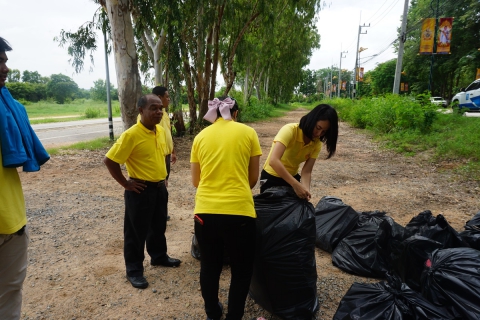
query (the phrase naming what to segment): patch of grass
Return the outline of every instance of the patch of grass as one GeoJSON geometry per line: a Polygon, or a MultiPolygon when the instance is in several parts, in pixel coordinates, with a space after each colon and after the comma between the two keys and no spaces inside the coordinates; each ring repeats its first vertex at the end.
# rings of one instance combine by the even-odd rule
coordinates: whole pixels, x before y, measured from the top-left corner
{"type": "Polygon", "coordinates": [[[57,118],[50,118],[36,119],[30,120],[30,124],[37,124],[48,123],[63,122],[76,121],[81,120],[85,120],[85,116],[73,116],[75,117],[57,118]]]}
{"type": "MultiPolygon", "coordinates": [[[[53,101],[41,101],[34,103],[30,103],[24,106],[31,121],[36,121],[36,118],[51,118],[59,116],[65,116],[69,115],[81,117],[85,115],[87,109],[100,109],[98,117],[108,117],[108,107],[106,102],[82,99],[78,99],[61,105],[53,101]]],[[[120,112],[119,101],[112,101],[112,112],[114,116],[119,116],[120,112]]]]}
{"type": "Polygon", "coordinates": [[[67,152],[71,150],[88,150],[92,151],[110,148],[114,143],[118,137],[114,137],[114,141],[110,141],[109,137],[103,137],[92,140],[83,142],[79,142],[71,145],[55,148],[50,148],[46,151],[51,155],[56,155],[67,152]]]}

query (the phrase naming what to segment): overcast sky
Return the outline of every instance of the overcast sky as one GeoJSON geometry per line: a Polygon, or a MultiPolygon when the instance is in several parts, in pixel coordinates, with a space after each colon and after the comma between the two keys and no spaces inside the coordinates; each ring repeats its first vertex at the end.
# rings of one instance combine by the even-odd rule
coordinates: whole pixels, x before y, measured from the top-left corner
{"type": "MultiPolygon", "coordinates": [[[[91,0],[0,0],[2,15],[0,22],[0,36],[6,39],[13,46],[13,51],[7,53],[9,58],[8,67],[13,69],[37,71],[43,76],[60,73],[70,76],[81,88],[91,88],[95,80],[105,79],[105,62],[103,45],[99,46],[95,55],[95,66],[91,65],[89,61],[85,61],[85,69],[81,74],[76,74],[70,64],[66,48],[61,48],[53,39],[63,29],[67,31],[76,31],[80,25],[92,19],[97,7],[91,0]]],[[[313,53],[309,67],[315,70],[333,65],[340,66],[340,51],[348,51],[346,58],[342,59],[342,69],[354,69],[359,24],[371,24],[371,27],[361,29],[368,34],[360,35],[360,46],[368,49],[361,53],[360,60],[378,53],[374,59],[362,65],[367,71],[375,68],[376,64],[396,57],[391,44],[396,39],[396,31],[401,25],[401,16],[403,12],[404,0],[330,0],[319,14],[318,29],[321,36],[321,48],[313,53]]],[[[111,82],[116,86],[115,68],[112,55],[109,59],[111,82]]],[[[103,43],[102,35],[98,34],[99,45],[103,43]]]]}

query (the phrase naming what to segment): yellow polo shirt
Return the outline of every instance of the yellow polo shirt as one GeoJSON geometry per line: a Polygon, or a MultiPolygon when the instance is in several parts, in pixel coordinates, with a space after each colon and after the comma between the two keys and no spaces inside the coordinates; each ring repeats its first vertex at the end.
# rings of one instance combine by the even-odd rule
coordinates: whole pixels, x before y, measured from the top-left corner
{"type": "Polygon", "coordinates": [[[200,164],[200,180],[195,199],[195,206],[194,213],[229,214],[256,217],[251,189],[249,185],[248,172],[250,157],[262,155],[262,153],[257,134],[254,129],[243,124],[218,118],[213,124],[203,130],[195,137],[191,152],[191,162],[200,164]]]}
{"type": "Polygon", "coordinates": [[[148,129],[140,122],[138,122],[123,133],[120,137],[107,153],[106,157],[115,162],[121,164],[125,163],[129,177],[154,182],[160,181],[165,179],[167,175],[165,159],[165,153],[166,145],[164,129],[160,125],[156,125],[156,132],[148,129]]]}
{"type": "Polygon", "coordinates": [[[7,168],[3,167],[1,149],[0,147],[0,234],[10,234],[14,233],[23,227],[27,222],[26,211],[24,197],[20,179],[16,168],[7,168]]]}
{"type": "Polygon", "coordinates": [[[283,144],[286,148],[281,160],[287,171],[293,176],[294,176],[298,173],[300,164],[311,158],[316,159],[321,149],[322,143],[319,139],[315,139],[304,145],[303,132],[298,123],[291,123],[283,126],[279,131],[274,139],[270,152],[263,168],[266,172],[276,177],[280,177],[269,164],[270,159],[275,143],[279,142],[283,144]]]}
{"type": "MultiPolygon", "coordinates": [[[[164,110],[162,118],[159,124],[161,126],[162,126],[165,132],[166,140],[166,155],[168,155],[172,153],[174,147],[173,144],[173,140],[171,130],[171,124],[170,119],[168,114],[169,113],[164,110]]],[[[141,119],[140,113],[137,117],[137,123],[140,122],[140,117],[141,119]]]]}

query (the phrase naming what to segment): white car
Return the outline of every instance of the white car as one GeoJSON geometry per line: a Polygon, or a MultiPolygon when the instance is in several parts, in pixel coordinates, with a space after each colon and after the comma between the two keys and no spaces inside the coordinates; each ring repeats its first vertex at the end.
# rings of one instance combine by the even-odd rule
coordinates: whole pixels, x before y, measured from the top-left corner
{"type": "Polygon", "coordinates": [[[467,108],[471,111],[480,111],[480,79],[473,82],[466,88],[462,88],[461,91],[454,96],[451,101],[452,108],[458,107],[459,109],[463,108],[467,108]]]}
{"type": "Polygon", "coordinates": [[[447,107],[447,101],[445,100],[441,97],[431,97],[430,100],[432,104],[438,105],[444,107],[444,108],[447,107]]]}

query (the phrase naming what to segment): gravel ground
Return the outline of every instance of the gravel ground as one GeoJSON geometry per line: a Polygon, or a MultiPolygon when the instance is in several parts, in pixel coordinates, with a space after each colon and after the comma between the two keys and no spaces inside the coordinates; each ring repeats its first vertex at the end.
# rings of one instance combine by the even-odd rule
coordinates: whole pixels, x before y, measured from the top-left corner
{"type": "MultiPolygon", "coordinates": [[[[172,168],[173,172],[169,184],[169,210],[171,218],[166,233],[170,255],[183,261],[179,268],[151,267],[147,258],[144,272],[151,286],[144,290],[135,289],[126,281],[123,260],[123,190],[108,173],[102,162],[106,150],[70,152],[55,156],[37,173],[21,174],[26,200],[30,231],[29,264],[24,289],[23,319],[205,319],[199,283],[199,262],[191,256],[190,250],[193,227],[192,213],[194,205],[195,188],[190,184],[189,155],[193,137],[175,138],[179,160],[172,168]]],[[[323,150],[312,176],[312,201],[314,205],[325,195],[337,196],[358,211],[382,210],[403,225],[420,212],[429,209],[434,215],[443,214],[455,229],[462,230],[464,223],[480,210],[479,183],[460,179],[451,171],[458,163],[430,163],[428,153],[408,158],[382,149],[365,133],[341,123],[337,154],[329,160],[323,160],[325,154],[323,150]]],[[[378,280],[350,275],[334,267],[329,253],[315,249],[318,278],[317,284],[320,309],[316,319],[331,319],[342,297],[354,282],[377,282],[378,280]]],[[[296,110],[281,118],[253,124],[258,133],[263,151],[261,165],[265,161],[273,138],[283,124],[298,121],[306,110],[296,110]]],[[[269,319],[276,319],[248,297],[244,320],[259,315],[269,319]]],[[[226,305],[230,272],[227,265],[221,277],[220,299],[226,305]]],[[[253,191],[258,194],[258,185],[253,191]]]]}

